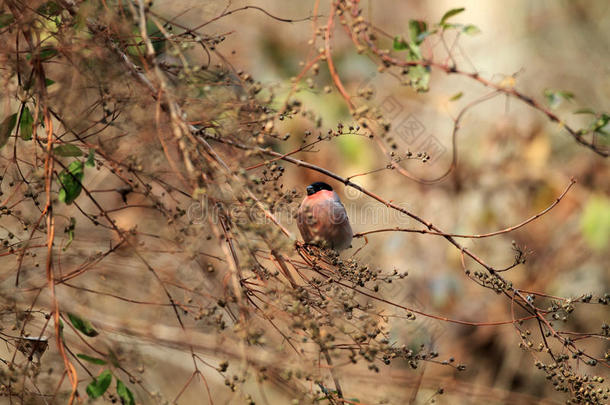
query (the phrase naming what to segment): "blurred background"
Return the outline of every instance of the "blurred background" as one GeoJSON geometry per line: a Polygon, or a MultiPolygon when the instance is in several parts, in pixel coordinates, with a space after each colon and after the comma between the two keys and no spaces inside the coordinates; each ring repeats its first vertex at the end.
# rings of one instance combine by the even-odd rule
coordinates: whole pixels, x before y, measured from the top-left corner
{"type": "MultiPolygon", "coordinates": [[[[427,185],[385,167],[391,162],[375,139],[360,135],[341,135],[294,156],[351,179],[374,193],[405,208],[451,234],[483,234],[513,226],[549,207],[575,178],[577,183],[554,209],[521,229],[491,238],[462,240],[463,244],[498,269],[513,264],[517,247],[527,254],[527,261],[503,275],[521,289],[560,297],[603,296],[610,291],[610,171],[608,160],[577,144],[561,125],[519,100],[499,94],[465,112],[456,141],[459,166],[445,179],[427,185]]],[[[584,108],[603,113],[610,105],[610,3],[606,0],[512,0],[500,2],[362,0],[363,17],[390,36],[408,37],[408,20],[438,22],[448,9],[466,7],[451,22],[475,25],[481,31],[475,35],[448,35],[452,58],[461,72],[478,72],[485,80],[515,89],[547,107],[573,128],[588,127],[592,115],[573,113],[584,108]],[[563,91],[564,97],[544,96],[563,91]]],[[[413,322],[391,317],[387,322],[390,338],[416,350],[422,344],[439,352],[439,361],[466,365],[466,371],[423,361],[416,370],[398,361],[376,372],[340,363],[337,367],[346,394],[364,403],[449,403],[565,403],[565,394],[557,393],[534,364],[534,356],[519,348],[520,335],[512,325],[465,326],[420,316],[413,322]]],[[[319,61],[319,75],[307,73],[292,92],[294,79],[324,44],[323,37],[311,44],[314,1],[240,1],[156,0],[151,10],[186,27],[198,26],[229,9],[252,6],[206,24],[205,33],[226,37],[217,50],[236,70],[246,72],[263,85],[262,93],[278,111],[293,98],[301,101],[307,113],[276,123],[279,134],[290,134],[288,141],[268,144],[283,154],[301,147],[307,131],[326,134],[329,128],[358,125],[332,81],[325,62],[319,61]],[[260,10],[277,17],[305,21],[280,22],[260,10]]],[[[491,93],[491,89],[463,75],[449,75],[432,67],[429,92],[418,93],[390,73],[381,71],[367,53],[359,53],[338,22],[332,40],[333,60],[343,84],[356,106],[380,111],[391,130],[380,142],[385,148],[429,154],[430,160],[408,159],[397,164],[417,180],[434,179],[446,172],[452,161],[452,133],[454,120],[467,105],[491,93]],[[363,97],[361,89],[371,90],[371,97],[363,97]]],[[[460,252],[440,236],[384,231],[353,240],[353,248],[343,253],[387,274],[397,271],[409,275],[384,287],[384,297],[396,303],[440,317],[469,322],[488,323],[512,320],[514,313],[510,301],[474,283],[463,273],[460,252]]],[[[112,329],[119,356],[131,357],[160,400],[172,399],[193,373],[190,352],[152,343],[156,339],[177,334],[157,322],[157,312],[129,313],[133,303],[117,303],[108,297],[99,300],[132,327],[151,332],[156,338],[130,340],[125,329],[112,329]]],[[[362,194],[305,169],[286,163],[282,184],[303,194],[306,186],[315,181],[328,181],[343,199],[355,233],[393,227],[421,229],[421,225],[362,194]]],[[[100,264],[94,280],[117,294],[145,298],[156,283],[142,276],[148,271],[122,250],[100,264]],[[115,278],[118,271],[129,273],[115,278]]],[[[571,331],[599,333],[610,317],[606,305],[580,305],[560,328],[571,331]]],[[[162,240],[151,249],[153,263],[177,281],[189,285],[197,268],[190,256],[177,263],[162,240]]],[[[250,379],[243,384],[254,402],[272,404],[299,403],[291,391],[250,379]]],[[[248,403],[245,398],[228,390],[226,381],[211,372],[206,384],[214,403],[248,403]]],[[[121,228],[146,227],[158,219],[146,210],[113,214],[121,228]]],[[[423,56],[443,63],[449,59],[442,43],[432,37],[422,45],[423,56]]],[[[187,386],[178,403],[205,403],[202,386],[187,386]]],[[[581,346],[602,359],[609,349],[607,339],[589,339],[581,346]]],[[[296,200],[278,214],[284,226],[299,235],[292,213],[299,204],[296,200]]],[[[86,314],[88,302],[80,292],[62,292],[86,314]]],[[[579,373],[608,376],[607,367],[593,367],[578,363],[579,373]]],[[[109,175],[99,173],[90,178],[92,188],[104,189],[109,175]]],[[[320,2],[318,26],[326,24],[330,5],[320,2]]],[[[199,51],[188,53],[192,64],[206,64],[206,55],[199,51]]],[[[163,155],[157,150],[148,164],[163,164],[163,155]]],[[[101,196],[106,203],[121,203],[117,194],[101,196]]],[[[209,353],[208,361],[222,360],[224,352],[209,353]]],[[[96,234],[79,234],[87,243],[96,240],[96,234]]],[[[280,348],[271,361],[283,361],[280,348]]],[[[97,324],[103,326],[104,316],[96,316],[97,324]]],[[[201,329],[213,332],[215,326],[205,325],[201,329]]],[[[25,280],[36,270],[25,269],[25,280]]],[[[124,149],[147,147],[122,144],[124,149]]],[[[468,269],[481,270],[467,260],[468,269]]]]}
{"type": "MultiPolygon", "coordinates": [[[[568,297],[591,293],[603,296],[610,288],[610,179],[607,160],[578,145],[560,126],[520,101],[500,95],[469,110],[463,118],[458,141],[459,168],[443,182],[425,186],[387,170],[356,178],[355,182],[429,220],[447,232],[473,234],[485,233],[515,225],[548,207],[575,177],[578,182],[558,206],[536,221],[512,233],[488,239],[464,240],[464,244],[498,267],[508,266],[514,261],[513,241],[530,253],[527,262],[506,274],[520,288],[568,297]]],[[[574,94],[574,99],[559,103],[554,111],[572,127],[585,127],[590,117],[572,113],[584,107],[602,112],[610,103],[610,4],[606,1],[508,1],[504,2],[414,1],[362,1],[365,17],[391,35],[408,36],[408,19],[437,22],[448,9],[466,7],[453,21],[478,26],[480,34],[461,37],[452,54],[461,70],[478,72],[489,81],[513,83],[516,89],[547,105],[544,90],[563,90],[574,94]]],[[[445,172],[451,161],[452,120],[467,103],[489,93],[489,89],[468,78],[445,74],[433,69],[429,93],[419,94],[389,75],[380,74],[371,59],[357,52],[341,28],[336,28],[333,40],[333,58],[342,81],[358,105],[381,106],[392,125],[391,135],[414,153],[431,138],[439,154],[425,164],[415,160],[400,164],[422,179],[433,178],[445,172]],[[396,133],[397,128],[414,120],[418,140],[409,141],[396,133]],[[371,100],[358,100],[358,88],[371,85],[376,92],[371,100]],[[461,91],[464,96],[452,102],[451,97],[461,91]]],[[[536,403],[544,397],[550,402],[562,400],[545,381],[545,374],[532,367],[533,357],[518,349],[520,339],[513,326],[466,327],[421,318],[414,324],[394,323],[392,333],[409,341],[433,342],[444,358],[453,357],[468,365],[464,374],[429,365],[423,370],[425,387],[445,386],[465,403],[500,403],[512,393],[524,393],[523,403],[536,403]]],[[[461,270],[459,252],[437,236],[401,233],[381,233],[368,236],[368,244],[355,239],[354,248],[363,247],[356,256],[387,271],[408,271],[409,276],[388,291],[395,301],[449,318],[479,322],[511,320],[511,308],[505,300],[469,281],[461,270]]],[[[212,24],[215,32],[231,32],[223,46],[229,60],[275,90],[280,105],[310,52],[311,22],[278,23],[262,13],[250,9],[212,24]]],[[[369,138],[345,136],[323,144],[317,151],[296,156],[347,177],[384,167],[388,161],[369,138]]],[[[347,207],[355,233],[393,226],[419,228],[416,224],[368,198],[332,182],[347,207]]],[[[323,119],[322,131],[339,123],[354,124],[345,103],[332,84],[323,62],[318,76],[305,75],[316,85],[313,89],[306,88],[296,96],[323,119]]],[[[382,371],[387,374],[373,398],[397,404],[408,399],[421,371],[382,371]]],[[[313,2],[251,1],[277,17],[296,19],[311,16],[313,2]]],[[[599,330],[609,311],[598,305],[565,325],[580,331],[599,330]]],[[[302,190],[307,184],[321,179],[319,174],[289,166],[285,185],[302,190]]],[[[168,3],[171,14],[189,10],[182,18],[194,25],[197,21],[198,2],[168,3]]],[[[282,127],[285,132],[298,135],[311,128],[311,121],[294,119],[282,127]]],[[[424,46],[424,56],[443,54],[439,41],[424,46]]],[[[300,136],[293,136],[292,141],[281,145],[283,153],[299,147],[300,136]]],[[[207,5],[204,13],[220,12],[225,4],[207,5]]],[[[322,1],[320,24],[325,24],[329,6],[322,1]]],[[[600,354],[608,349],[607,342],[591,347],[600,354]]],[[[427,403],[429,393],[418,396],[417,403],[427,403]]],[[[314,52],[324,43],[318,39],[314,52]]]]}

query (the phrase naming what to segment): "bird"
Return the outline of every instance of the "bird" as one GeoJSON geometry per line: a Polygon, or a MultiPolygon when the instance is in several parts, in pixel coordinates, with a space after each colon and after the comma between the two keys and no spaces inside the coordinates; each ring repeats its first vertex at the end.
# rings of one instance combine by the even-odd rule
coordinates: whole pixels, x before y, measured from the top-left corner
{"type": "Polygon", "coordinates": [[[353,235],[352,229],[345,208],[336,192],[334,192],[331,186],[323,182],[315,182],[306,187],[307,195],[300,205],[297,214],[297,225],[301,235],[306,243],[313,244],[318,244],[338,251],[350,248],[353,235]]]}

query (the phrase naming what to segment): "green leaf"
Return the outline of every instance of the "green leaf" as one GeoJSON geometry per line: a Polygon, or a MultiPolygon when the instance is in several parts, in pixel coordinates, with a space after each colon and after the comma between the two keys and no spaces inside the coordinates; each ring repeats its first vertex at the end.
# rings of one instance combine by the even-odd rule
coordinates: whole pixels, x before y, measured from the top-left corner
{"type": "Polygon", "coordinates": [[[46,78],[45,79],[45,86],[47,87],[55,83],[56,82],[50,79],[46,78]]]}
{"type": "Polygon", "coordinates": [[[468,24],[462,28],[462,32],[468,35],[475,35],[480,33],[481,31],[477,26],[470,24],[468,24]]]}
{"type": "Polygon", "coordinates": [[[599,116],[597,120],[592,123],[591,128],[592,131],[605,135],[607,135],[607,133],[604,129],[610,122],[610,115],[604,113],[599,116]]]}
{"type": "Polygon", "coordinates": [[[427,37],[437,32],[437,30],[434,30],[430,31],[425,31],[421,33],[417,36],[416,41],[417,44],[421,44],[427,37]]]}
{"type": "Polygon", "coordinates": [[[13,23],[14,19],[13,15],[8,13],[3,13],[1,14],[0,15],[0,28],[2,28],[9,25],[13,23]]]}
{"type": "Polygon", "coordinates": [[[581,108],[583,109],[579,109],[573,112],[573,114],[587,114],[594,115],[596,114],[595,111],[589,108],[581,108]]]}
{"type": "Polygon", "coordinates": [[[427,32],[427,22],[420,20],[409,20],[409,35],[412,42],[418,45],[422,43],[426,35],[421,35],[427,32]]]}
{"type": "Polygon", "coordinates": [[[66,251],[69,247],[74,239],[76,219],[74,217],[70,217],[70,221],[69,225],[65,228],[64,232],[67,233],[69,238],[66,244],[63,249],[63,251],[66,251]]]}
{"type": "Polygon", "coordinates": [[[20,125],[20,137],[24,140],[32,140],[33,126],[34,119],[30,112],[28,107],[26,106],[23,111],[21,116],[20,125]]]}
{"type": "Polygon", "coordinates": [[[41,50],[39,55],[41,60],[44,60],[42,61],[49,59],[58,54],[58,52],[56,48],[52,47],[48,47],[41,50]]]}
{"type": "Polygon", "coordinates": [[[410,81],[411,86],[418,92],[428,92],[429,88],[430,71],[429,67],[421,65],[417,65],[409,68],[408,75],[410,81]]]}
{"type": "Polygon", "coordinates": [[[16,124],[17,114],[15,113],[5,118],[0,125],[0,149],[7,143],[10,136],[16,124]]]}
{"type": "Polygon", "coordinates": [[[553,109],[557,108],[564,100],[571,101],[574,97],[573,93],[567,91],[544,89],[544,95],[548,103],[550,108],[553,109]]]}
{"type": "Polygon", "coordinates": [[[95,379],[86,387],[86,391],[89,397],[93,399],[97,398],[103,395],[109,387],[112,380],[112,375],[109,370],[105,370],[95,379]]]}
{"type": "Polygon", "coordinates": [[[444,30],[451,29],[461,29],[465,26],[462,24],[458,24],[446,23],[441,26],[444,30]]]}
{"type": "Polygon", "coordinates": [[[440,25],[444,25],[445,22],[450,18],[464,11],[466,9],[464,8],[456,8],[448,11],[444,14],[440,21],[440,25]]]}
{"type": "Polygon", "coordinates": [[[77,357],[88,362],[99,365],[104,365],[108,363],[105,360],[83,354],[77,354],[77,357]]]}
{"type": "Polygon", "coordinates": [[[147,24],[146,26],[147,34],[152,44],[156,55],[162,54],[165,48],[166,44],[165,38],[163,34],[158,28],[155,22],[150,19],[147,19],[147,24]]]}
{"type": "Polygon", "coordinates": [[[57,3],[57,2],[53,1],[49,1],[38,7],[37,11],[41,14],[45,15],[46,16],[53,16],[58,15],[61,13],[61,9],[57,3]]]}
{"type": "MultiPolygon", "coordinates": [[[[56,48],[52,47],[46,47],[42,49],[41,48],[39,55],[40,60],[44,61],[53,57],[53,56],[57,55],[58,52],[56,48]]],[[[27,53],[26,56],[26,60],[30,61],[32,57],[32,53],[27,53]]]]}
{"type": "Polygon", "coordinates": [[[76,146],[72,144],[63,144],[53,149],[54,153],[60,156],[69,157],[75,157],[82,156],[83,154],[81,150],[76,146]]]}
{"type": "Polygon", "coordinates": [[[455,94],[448,100],[451,101],[455,101],[459,99],[463,96],[463,92],[459,92],[455,94]]]}
{"type": "Polygon", "coordinates": [[[580,221],[581,229],[584,238],[590,247],[600,252],[606,251],[610,243],[610,199],[602,195],[595,195],[590,198],[585,207],[580,221]]]}
{"type": "Polygon", "coordinates": [[[393,42],[393,49],[399,51],[403,50],[408,49],[408,45],[401,36],[395,36],[393,42]]]}
{"type": "Polygon", "coordinates": [[[595,115],[595,111],[589,108],[581,108],[571,113],[574,114],[588,114],[595,115]]]}
{"type": "Polygon", "coordinates": [[[82,190],[81,182],[84,176],[83,163],[79,161],[74,161],[68,166],[67,170],[62,171],[59,175],[58,181],[61,187],[59,191],[58,197],[61,202],[65,202],[67,204],[71,204],[78,196],[82,190]]]}
{"type": "Polygon", "coordinates": [[[69,312],[68,315],[70,321],[75,328],[84,334],[89,337],[94,337],[98,335],[98,333],[93,327],[89,321],[69,312]]]}
{"type": "Polygon", "coordinates": [[[410,61],[418,61],[423,59],[421,54],[421,50],[419,46],[416,44],[412,42],[411,42],[407,45],[409,45],[409,54],[407,59],[410,61]]]}
{"type": "Polygon", "coordinates": [[[89,153],[87,159],[85,163],[86,166],[93,167],[95,166],[95,158],[94,160],[95,153],[95,149],[91,148],[90,150],[89,148],[89,153]]]}
{"type": "MultiPolygon", "coordinates": [[[[407,69],[407,77],[408,77],[410,86],[418,92],[425,92],[429,90],[430,68],[427,66],[422,64],[411,66],[407,69]]],[[[409,42],[409,52],[407,56],[407,61],[423,61],[420,48],[415,42],[409,42]]]]}
{"type": "Polygon", "coordinates": [[[133,394],[123,382],[117,378],[117,382],[116,391],[123,405],[135,405],[135,402],[133,394]]]}
{"type": "MultiPolygon", "coordinates": [[[[146,29],[147,35],[152,44],[154,51],[158,55],[164,52],[166,44],[165,38],[163,34],[152,20],[147,20],[146,29]]],[[[141,56],[147,54],[146,46],[140,30],[139,25],[134,25],[132,31],[133,34],[130,40],[130,44],[126,49],[129,54],[135,57],[141,56]]]]}

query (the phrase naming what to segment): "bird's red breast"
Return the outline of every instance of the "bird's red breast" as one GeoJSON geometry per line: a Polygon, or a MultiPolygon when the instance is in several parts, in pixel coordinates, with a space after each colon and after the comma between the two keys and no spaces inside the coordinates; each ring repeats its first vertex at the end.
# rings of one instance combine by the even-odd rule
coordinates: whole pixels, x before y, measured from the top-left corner
{"type": "Polygon", "coordinates": [[[297,217],[297,224],[304,240],[308,243],[312,243],[321,242],[334,249],[340,250],[348,248],[350,246],[353,234],[345,209],[338,196],[334,191],[326,190],[320,190],[306,197],[301,204],[297,217]]]}
{"type": "Polygon", "coordinates": [[[324,190],[320,190],[312,195],[305,197],[303,203],[306,203],[310,205],[330,200],[336,200],[340,201],[337,195],[334,191],[324,190]]]}

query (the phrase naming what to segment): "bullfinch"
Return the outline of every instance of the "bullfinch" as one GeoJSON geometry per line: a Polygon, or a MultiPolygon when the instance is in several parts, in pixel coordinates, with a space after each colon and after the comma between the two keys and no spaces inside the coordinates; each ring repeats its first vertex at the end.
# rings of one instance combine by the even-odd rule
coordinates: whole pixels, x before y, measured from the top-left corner
{"type": "Polygon", "coordinates": [[[337,250],[341,250],[349,248],[352,240],[353,234],[345,208],[341,202],[339,196],[333,190],[331,186],[323,182],[316,182],[306,187],[307,194],[300,206],[297,215],[297,224],[302,237],[306,243],[318,243],[325,247],[327,247],[337,250]]]}

